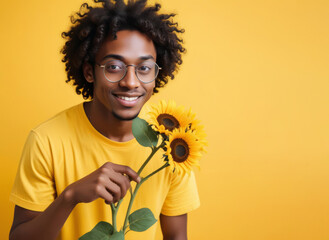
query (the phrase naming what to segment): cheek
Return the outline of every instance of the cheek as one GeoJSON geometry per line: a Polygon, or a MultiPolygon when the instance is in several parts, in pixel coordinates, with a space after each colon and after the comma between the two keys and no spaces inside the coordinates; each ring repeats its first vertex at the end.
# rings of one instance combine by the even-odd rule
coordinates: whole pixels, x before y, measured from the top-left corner
{"type": "Polygon", "coordinates": [[[94,81],[97,82],[102,81],[104,77],[104,75],[102,71],[95,71],[94,74],[94,81]]]}
{"type": "Polygon", "coordinates": [[[148,86],[148,94],[150,97],[153,93],[153,89],[155,88],[155,82],[154,82],[149,85],[151,86],[148,86]]]}
{"type": "Polygon", "coordinates": [[[103,79],[97,78],[94,82],[94,95],[98,95],[100,98],[100,96],[107,97],[110,91],[111,92],[113,88],[113,87],[110,83],[103,79]]]}

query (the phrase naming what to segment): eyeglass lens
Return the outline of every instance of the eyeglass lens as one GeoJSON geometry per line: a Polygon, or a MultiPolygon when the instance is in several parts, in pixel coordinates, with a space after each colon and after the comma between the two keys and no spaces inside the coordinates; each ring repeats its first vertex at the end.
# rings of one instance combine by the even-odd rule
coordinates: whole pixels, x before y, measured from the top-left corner
{"type": "MultiPolygon", "coordinates": [[[[157,77],[158,71],[159,70],[157,65],[155,62],[147,60],[135,66],[135,71],[137,76],[139,80],[145,83],[151,82],[157,77]]],[[[117,82],[121,80],[125,76],[127,69],[127,68],[124,62],[117,60],[111,60],[105,64],[104,70],[105,76],[109,81],[113,82],[117,82]]]]}

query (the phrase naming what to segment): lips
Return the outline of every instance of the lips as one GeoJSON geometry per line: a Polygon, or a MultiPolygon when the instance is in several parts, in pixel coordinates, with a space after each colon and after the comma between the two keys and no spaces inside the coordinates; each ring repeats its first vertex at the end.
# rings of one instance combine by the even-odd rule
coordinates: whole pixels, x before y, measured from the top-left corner
{"type": "Polygon", "coordinates": [[[140,97],[133,97],[119,96],[115,96],[118,98],[122,99],[126,101],[133,101],[139,98],[140,97]]]}
{"type": "Polygon", "coordinates": [[[134,107],[138,102],[138,101],[142,95],[130,95],[116,94],[112,94],[114,95],[116,99],[120,104],[121,105],[125,107],[134,107]]]}

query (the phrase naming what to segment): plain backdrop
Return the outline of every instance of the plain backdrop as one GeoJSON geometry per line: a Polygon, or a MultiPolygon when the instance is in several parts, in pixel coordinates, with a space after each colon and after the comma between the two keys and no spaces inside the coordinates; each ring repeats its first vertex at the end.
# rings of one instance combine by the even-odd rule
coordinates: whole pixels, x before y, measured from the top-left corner
{"type": "MultiPolygon", "coordinates": [[[[209,143],[208,152],[201,161],[201,170],[196,172],[201,202],[201,207],[189,215],[189,239],[258,240],[329,240],[329,46],[329,0],[211,0],[205,1],[161,0],[162,11],[176,12],[180,26],[186,29],[184,36],[187,52],[180,70],[175,79],[153,97],[152,103],[162,99],[173,99],[179,104],[191,107],[205,126],[209,143]]],[[[27,0],[2,1],[0,11],[0,87],[1,91],[0,178],[0,239],[7,239],[12,220],[14,205],[8,200],[25,140],[30,129],[59,112],[84,100],[76,95],[71,85],[65,83],[66,76],[60,50],[64,42],[60,35],[70,25],[69,16],[81,6],[81,0],[27,0]]]]}

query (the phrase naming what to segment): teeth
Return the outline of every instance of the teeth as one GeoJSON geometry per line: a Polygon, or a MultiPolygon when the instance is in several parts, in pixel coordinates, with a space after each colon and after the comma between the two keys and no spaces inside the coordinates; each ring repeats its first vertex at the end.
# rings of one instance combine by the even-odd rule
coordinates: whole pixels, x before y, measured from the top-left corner
{"type": "Polygon", "coordinates": [[[139,97],[129,97],[121,96],[117,96],[118,98],[128,101],[133,101],[137,99],[139,97]]]}

